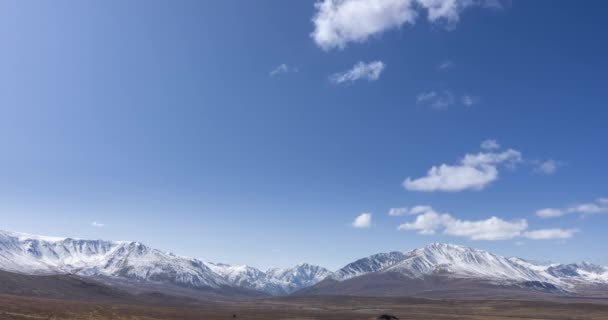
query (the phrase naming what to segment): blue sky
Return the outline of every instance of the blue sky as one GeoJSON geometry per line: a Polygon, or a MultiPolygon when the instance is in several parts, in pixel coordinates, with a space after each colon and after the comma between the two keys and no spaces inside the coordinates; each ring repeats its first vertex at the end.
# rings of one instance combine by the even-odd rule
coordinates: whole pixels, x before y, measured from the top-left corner
{"type": "Polygon", "coordinates": [[[137,240],[157,248],[205,260],[259,266],[287,266],[304,261],[335,269],[355,259],[379,252],[413,249],[429,242],[452,242],[538,260],[608,262],[604,247],[608,222],[607,119],[608,45],[605,39],[607,4],[600,0],[582,3],[545,1],[479,2],[455,1],[456,6],[432,7],[428,1],[387,0],[382,6],[369,7],[367,2],[261,1],[87,1],[5,1],[0,4],[0,190],[0,228],[38,234],[92,238],[137,240]]]}

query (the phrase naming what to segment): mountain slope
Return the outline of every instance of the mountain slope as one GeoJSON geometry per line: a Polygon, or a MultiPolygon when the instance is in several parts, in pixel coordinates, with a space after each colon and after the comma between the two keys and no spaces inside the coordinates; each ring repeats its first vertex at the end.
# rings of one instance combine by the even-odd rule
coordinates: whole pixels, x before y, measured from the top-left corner
{"type": "Polygon", "coordinates": [[[555,264],[539,264],[516,258],[505,258],[486,251],[455,245],[434,243],[405,253],[395,252],[374,255],[356,261],[335,272],[333,276],[311,287],[301,290],[296,294],[333,295],[414,295],[431,297],[450,296],[450,292],[454,292],[453,297],[464,296],[468,294],[481,296],[490,294],[497,297],[506,294],[510,296],[520,296],[534,292],[566,294],[576,294],[591,286],[596,288],[608,285],[608,268],[585,263],[569,265],[555,264]]]}
{"type": "Polygon", "coordinates": [[[29,274],[54,274],[71,273],[86,276],[99,276],[120,277],[133,280],[165,282],[192,287],[210,287],[215,288],[227,284],[222,278],[213,272],[203,263],[195,259],[189,259],[152,249],[137,242],[90,240],[85,240],[66,238],[54,238],[35,236],[20,233],[0,232],[0,269],[29,274]]]}
{"type": "Polygon", "coordinates": [[[126,291],[114,289],[98,282],[80,278],[74,275],[28,275],[4,271],[0,271],[0,293],[33,297],[37,297],[59,299],[70,299],[100,301],[135,301],[136,297],[127,293],[126,291]]]}
{"type": "Polygon", "coordinates": [[[74,274],[87,277],[111,277],[143,282],[170,284],[190,288],[211,288],[218,289],[228,287],[251,289],[277,295],[284,295],[316,283],[330,273],[326,269],[306,264],[279,272],[274,270],[268,274],[252,267],[209,263],[164,252],[148,247],[138,242],[118,241],[90,240],[38,236],[12,232],[0,231],[0,270],[16,272],[33,275],[74,274]]]}
{"type": "Polygon", "coordinates": [[[301,263],[291,268],[283,269],[269,269],[266,273],[268,277],[282,283],[285,293],[289,294],[303,288],[311,286],[333,274],[330,271],[322,267],[317,266],[305,263],[301,263]]]}
{"type": "Polygon", "coordinates": [[[455,278],[438,275],[431,275],[419,278],[411,278],[403,274],[395,272],[378,272],[367,274],[341,281],[327,279],[313,286],[300,290],[293,294],[297,296],[355,296],[378,297],[394,297],[401,296],[438,299],[479,299],[520,298],[525,299],[533,297],[542,297],[553,293],[562,294],[560,290],[556,288],[545,290],[537,290],[524,284],[520,286],[513,284],[498,284],[488,280],[475,279],[455,278]]]}
{"type": "Polygon", "coordinates": [[[353,292],[375,294],[383,292],[406,293],[416,292],[415,288],[425,291],[434,291],[433,286],[438,285],[442,290],[464,288],[472,284],[474,288],[496,288],[576,294],[583,286],[587,292],[596,292],[601,286],[608,286],[608,268],[587,263],[573,264],[538,263],[516,258],[505,258],[486,251],[455,245],[435,243],[407,252],[380,253],[353,262],[333,273],[324,268],[304,263],[291,268],[262,270],[246,265],[234,266],[178,256],[148,247],[138,242],[93,240],[47,237],[0,231],[0,269],[30,275],[53,275],[70,274],[97,279],[116,285],[129,287],[172,288],[192,289],[224,296],[260,296],[260,292],[273,295],[287,295],[296,292],[317,292],[349,294],[353,292]],[[406,290],[402,286],[411,288],[406,290]]]}
{"type": "Polygon", "coordinates": [[[331,272],[324,268],[304,263],[285,269],[270,269],[264,272],[249,266],[232,266],[224,264],[210,263],[206,263],[213,271],[222,276],[224,280],[235,286],[261,291],[275,295],[285,295],[315,284],[319,282],[331,274],[331,272]]]}
{"type": "Polygon", "coordinates": [[[452,277],[491,280],[526,281],[536,281],[560,284],[559,278],[540,273],[508,259],[485,251],[467,247],[438,243],[434,243],[409,252],[404,260],[395,265],[385,269],[381,272],[397,272],[412,278],[417,278],[437,274],[446,274],[452,277]]]}
{"type": "Polygon", "coordinates": [[[407,254],[400,252],[392,252],[388,253],[382,253],[373,255],[356,261],[347,265],[333,274],[332,279],[341,281],[362,275],[375,272],[380,271],[393,266],[403,261],[407,258],[407,254]]]}

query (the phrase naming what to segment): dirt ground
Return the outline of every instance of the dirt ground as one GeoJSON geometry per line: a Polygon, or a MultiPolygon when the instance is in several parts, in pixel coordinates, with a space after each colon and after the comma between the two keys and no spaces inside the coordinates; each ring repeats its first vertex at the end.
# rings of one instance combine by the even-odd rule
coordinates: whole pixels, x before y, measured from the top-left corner
{"type": "Polygon", "coordinates": [[[441,301],[403,298],[310,297],[238,302],[217,302],[186,306],[172,306],[133,304],[110,304],[33,298],[7,295],[0,295],[0,320],[23,319],[69,319],[80,320],[115,319],[144,320],[178,319],[182,320],[197,319],[213,320],[218,319],[294,319],[334,319],[338,320],[373,319],[382,314],[388,313],[402,319],[432,320],[453,319],[501,320],[536,319],[550,319],[555,320],[564,319],[608,319],[608,305],[585,303],[564,303],[529,301],[441,301]]]}

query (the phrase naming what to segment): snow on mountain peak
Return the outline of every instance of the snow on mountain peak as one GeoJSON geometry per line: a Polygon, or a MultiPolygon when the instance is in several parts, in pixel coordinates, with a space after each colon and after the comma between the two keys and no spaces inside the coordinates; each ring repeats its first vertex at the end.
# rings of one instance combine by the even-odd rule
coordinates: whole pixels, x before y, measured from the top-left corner
{"type": "Polygon", "coordinates": [[[403,260],[407,257],[404,253],[395,251],[396,252],[381,253],[357,260],[347,265],[333,274],[332,278],[340,281],[366,274],[380,271],[395,265],[403,260]]]}
{"type": "Polygon", "coordinates": [[[222,278],[209,270],[205,265],[197,261],[165,253],[148,247],[138,242],[91,240],[87,240],[24,235],[19,233],[2,232],[0,236],[0,269],[21,273],[40,274],[72,273],[87,276],[106,276],[140,280],[168,282],[180,285],[217,287],[225,284],[222,278]]]}
{"type": "Polygon", "coordinates": [[[264,272],[255,268],[246,265],[238,266],[216,263],[205,263],[215,272],[221,275],[225,280],[234,285],[250,289],[258,290],[276,295],[282,295],[291,293],[308,286],[314,285],[332,273],[324,268],[305,263],[299,264],[291,268],[282,269],[276,268],[271,268],[264,272]]]}
{"type": "Polygon", "coordinates": [[[522,265],[513,262],[506,258],[491,253],[486,251],[463,246],[437,243],[427,245],[423,248],[413,250],[406,254],[407,258],[386,271],[400,272],[411,277],[421,277],[429,275],[445,273],[455,277],[489,279],[527,281],[556,282],[552,278],[534,271],[522,265]]]}
{"type": "Polygon", "coordinates": [[[283,271],[265,272],[246,265],[232,266],[226,264],[208,263],[195,259],[183,257],[151,248],[139,242],[124,241],[85,240],[69,238],[37,236],[14,232],[0,231],[0,269],[15,272],[30,274],[49,274],[72,273],[84,276],[99,276],[116,277],[141,281],[161,282],[190,287],[209,287],[232,286],[258,290],[273,294],[287,294],[323,280],[330,272],[323,268],[304,263],[283,271]]]}
{"type": "Polygon", "coordinates": [[[273,268],[263,271],[247,265],[232,266],[227,264],[204,262],[200,260],[178,256],[148,247],[139,242],[94,240],[39,236],[14,232],[0,231],[0,270],[31,274],[49,274],[72,273],[84,276],[103,276],[171,284],[196,288],[230,286],[257,290],[276,295],[288,294],[313,285],[327,278],[341,281],[373,273],[396,272],[411,278],[420,278],[437,275],[459,278],[481,279],[497,282],[533,282],[548,283],[561,288],[568,288],[574,284],[581,283],[585,284],[594,283],[608,284],[608,268],[586,262],[574,264],[540,263],[513,257],[507,258],[482,250],[452,244],[434,243],[406,252],[379,253],[350,263],[334,273],[324,268],[306,263],[301,263],[289,268],[273,268]]]}
{"type": "Polygon", "coordinates": [[[432,243],[423,247],[406,252],[393,252],[376,254],[356,261],[335,272],[332,278],[341,281],[372,273],[384,273],[395,272],[410,278],[420,278],[439,275],[455,278],[464,278],[484,280],[500,283],[523,283],[534,282],[547,283],[566,290],[570,289],[574,282],[593,283],[608,283],[608,268],[585,263],[568,265],[558,264],[540,264],[517,258],[506,258],[483,250],[457,245],[442,243],[432,243]]]}

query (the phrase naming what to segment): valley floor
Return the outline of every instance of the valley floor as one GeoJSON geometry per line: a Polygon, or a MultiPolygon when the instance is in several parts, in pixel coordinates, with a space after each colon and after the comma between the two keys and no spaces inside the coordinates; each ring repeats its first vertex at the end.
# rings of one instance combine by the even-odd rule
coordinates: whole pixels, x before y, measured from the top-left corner
{"type": "Polygon", "coordinates": [[[109,319],[150,320],[173,319],[187,320],[202,319],[210,320],[217,319],[240,319],[333,319],[337,320],[374,319],[379,315],[386,313],[394,315],[401,319],[433,320],[452,319],[488,320],[549,319],[555,320],[564,319],[608,319],[608,304],[576,303],[564,303],[529,301],[446,301],[400,298],[317,297],[307,297],[239,302],[226,302],[204,303],[193,306],[170,306],[131,304],[112,304],[33,298],[10,295],[0,295],[0,320],[25,319],[69,319],[88,320],[109,319]]]}

